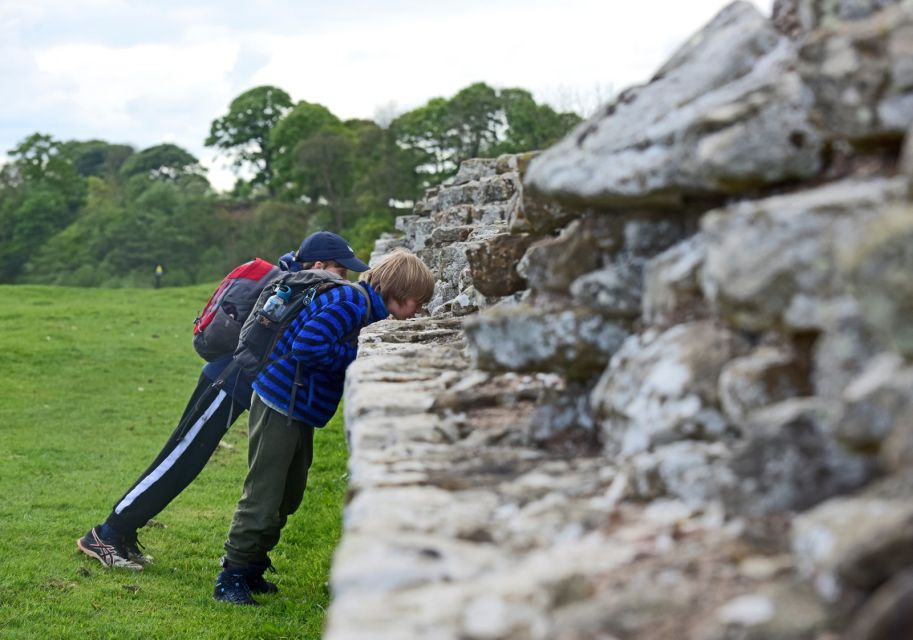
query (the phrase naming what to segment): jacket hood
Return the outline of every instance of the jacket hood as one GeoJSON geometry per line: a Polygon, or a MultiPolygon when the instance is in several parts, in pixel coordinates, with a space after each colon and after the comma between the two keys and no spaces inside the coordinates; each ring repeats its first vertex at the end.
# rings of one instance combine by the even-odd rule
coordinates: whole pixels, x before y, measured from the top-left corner
{"type": "Polygon", "coordinates": [[[279,258],[278,265],[281,271],[293,272],[293,273],[301,270],[301,265],[295,259],[295,251],[290,251],[279,258]]]}

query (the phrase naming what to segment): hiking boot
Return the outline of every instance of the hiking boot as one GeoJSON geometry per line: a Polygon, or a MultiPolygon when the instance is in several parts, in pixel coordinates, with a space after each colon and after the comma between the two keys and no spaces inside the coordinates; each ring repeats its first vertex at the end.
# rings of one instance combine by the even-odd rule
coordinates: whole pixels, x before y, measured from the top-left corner
{"type": "Polygon", "coordinates": [[[76,542],[79,550],[87,555],[96,559],[106,567],[114,567],[135,570],[142,570],[143,565],[132,560],[124,543],[123,537],[103,538],[99,531],[100,526],[95,526],[76,542]]]}
{"type": "Polygon", "coordinates": [[[125,534],[123,537],[123,545],[127,552],[129,559],[134,562],[143,566],[149,565],[153,563],[153,557],[144,553],[144,547],[138,540],[137,534],[134,530],[131,534],[125,534]]]}
{"type": "Polygon", "coordinates": [[[245,578],[244,572],[236,569],[224,569],[217,577],[214,589],[213,596],[215,600],[240,605],[259,605],[251,596],[251,590],[245,578]]]}
{"type": "Polygon", "coordinates": [[[265,579],[263,575],[266,570],[277,572],[268,557],[265,561],[258,563],[251,563],[249,566],[249,573],[246,574],[245,579],[252,594],[268,594],[277,593],[279,590],[277,585],[265,579]]]}

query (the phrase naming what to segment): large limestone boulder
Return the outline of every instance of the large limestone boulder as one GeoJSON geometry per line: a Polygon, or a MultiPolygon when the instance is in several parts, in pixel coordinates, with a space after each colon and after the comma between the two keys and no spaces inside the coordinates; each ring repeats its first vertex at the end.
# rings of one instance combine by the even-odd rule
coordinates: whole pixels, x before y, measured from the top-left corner
{"type": "Polygon", "coordinates": [[[782,181],[816,175],[820,168],[821,137],[808,118],[809,96],[794,68],[796,59],[792,42],[780,33],[748,2],[736,2],[726,7],[702,30],[681,47],[647,85],[626,90],[616,100],[531,162],[525,184],[532,189],[566,201],[618,207],[637,202],[676,204],[688,194],[727,194],[782,181]]]}
{"type": "Polygon", "coordinates": [[[584,379],[594,376],[603,369],[626,336],[628,331],[618,325],[605,321],[600,315],[582,308],[552,309],[524,306],[492,307],[477,316],[469,317],[464,326],[466,342],[474,366],[489,371],[546,372],[553,371],[566,374],[569,378],[584,379]]]}
{"type": "Polygon", "coordinates": [[[707,249],[702,278],[703,294],[728,322],[744,329],[761,330],[779,326],[800,330],[819,330],[824,322],[817,314],[826,307],[822,302],[849,291],[848,278],[838,266],[838,256],[853,254],[866,228],[885,215],[890,204],[902,197],[904,187],[902,178],[868,180],[848,180],[794,194],[738,203],[709,213],[701,221],[707,249]]]}
{"type": "Polygon", "coordinates": [[[660,445],[683,439],[718,439],[726,433],[728,423],[719,411],[718,380],[721,369],[732,358],[747,351],[748,345],[732,331],[707,321],[678,325],[662,333],[651,330],[642,335],[629,338],[615,356],[593,391],[591,400],[597,419],[601,421],[604,446],[608,454],[632,455],[660,445]]]}
{"type": "MultiPolygon", "coordinates": [[[[886,9],[862,21],[833,23],[808,37],[799,51],[801,77],[814,93],[816,117],[833,136],[853,140],[869,140],[883,138],[901,138],[913,121],[913,2],[886,9]]],[[[843,7],[854,3],[842,2],[843,7]]]]}

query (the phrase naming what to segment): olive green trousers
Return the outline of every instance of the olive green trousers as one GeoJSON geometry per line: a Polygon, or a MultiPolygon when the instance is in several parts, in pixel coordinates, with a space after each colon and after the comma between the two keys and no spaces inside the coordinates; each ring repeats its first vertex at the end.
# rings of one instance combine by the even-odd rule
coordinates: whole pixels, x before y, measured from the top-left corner
{"type": "Polygon", "coordinates": [[[249,471],[244,482],[242,495],[235,510],[224,547],[226,560],[235,566],[262,562],[279,541],[280,533],[288,518],[300,506],[306,486],[308,471],[312,461],[314,428],[298,421],[288,422],[287,416],[266,405],[258,395],[254,393],[249,413],[248,454],[249,471]]]}

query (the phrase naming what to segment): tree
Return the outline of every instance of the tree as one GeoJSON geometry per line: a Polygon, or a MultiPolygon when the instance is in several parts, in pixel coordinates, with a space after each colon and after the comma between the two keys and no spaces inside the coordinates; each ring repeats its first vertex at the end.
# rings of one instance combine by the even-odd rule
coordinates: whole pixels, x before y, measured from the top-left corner
{"type": "Polygon", "coordinates": [[[445,98],[435,97],[423,106],[401,115],[391,123],[390,128],[398,145],[412,153],[417,172],[431,177],[422,187],[436,184],[453,174],[458,166],[454,158],[454,150],[449,146],[448,127],[448,102],[445,98]]]}
{"type": "Polygon", "coordinates": [[[64,153],[70,160],[81,176],[86,177],[94,176],[111,180],[115,180],[122,165],[135,151],[132,146],[119,144],[110,144],[102,140],[74,141],[63,142],[62,148],[64,153]]]}
{"type": "Polygon", "coordinates": [[[514,153],[547,148],[556,142],[581,121],[581,117],[573,113],[557,113],[548,105],[537,105],[529,91],[517,88],[501,89],[500,96],[506,127],[501,140],[495,148],[498,153],[514,153]]]}
{"type": "Polygon", "coordinates": [[[343,123],[354,135],[354,175],[355,183],[353,189],[356,205],[361,211],[380,212],[389,212],[393,202],[406,202],[414,200],[421,191],[420,178],[416,168],[419,163],[415,153],[398,145],[394,134],[390,129],[381,127],[369,120],[350,120],[343,123]]]}
{"type": "Polygon", "coordinates": [[[269,145],[273,152],[273,168],[271,193],[287,200],[299,199],[303,195],[310,197],[305,186],[301,183],[300,160],[297,149],[303,141],[328,127],[341,125],[340,120],[321,104],[300,101],[274,126],[269,135],[269,145]]]}
{"type": "Polygon", "coordinates": [[[454,149],[457,164],[467,159],[485,155],[498,140],[498,134],[503,125],[502,104],[497,92],[485,83],[475,83],[459,91],[448,103],[445,120],[447,127],[448,140],[454,149]]]}
{"type": "Polygon", "coordinates": [[[70,160],[63,152],[63,144],[46,134],[35,133],[27,138],[10,152],[14,169],[23,184],[35,185],[40,183],[47,189],[58,192],[65,200],[68,208],[75,210],[80,204],[85,193],[85,182],[78,173],[70,160]]]}
{"type": "Polygon", "coordinates": [[[224,149],[234,155],[234,166],[239,170],[249,167],[253,172],[252,183],[266,185],[272,194],[273,174],[273,150],[270,139],[270,132],[292,106],[292,101],[288,94],[279,88],[267,85],[254,88],[241,94],[230,103],[228,114],[213,121],[209,135],[205,142],[206,146],[224,149]]]}
{"type": "Polygon", "coordinates": [[[427,176],[426,186],[440,183],[454,174],[460,162],[473,157],[497,155],[501,153],[527,151],[543,148],[555,142],[581,119],[573,113],[557,113],[548,105],[537,105],[529,92],[522,89],[506,89],[499,92],[484,83],[475,83],[461,90],[450,99],[434,98],[425,105],[402,115],[395,119],[390,127],[400,148],[415,153],[418,171],[427,176]]]}
{"type": "Polygon", "coordinates": [[[62,144],[48,135],[36,133],[27,138],[11,151],[12,162],[4,167],[2,172],[0,206],[0,281],[14,281],[23,271],[25,263],[34,252],[56,233],[72,222],[85,197],[86,183],[62,151],[62,144]]]}
{"type": "Polygon", "coordinates": [[[201,166],[197,158],[177,145],[166,143],[148,148],[128,158],[123,164],[120,170],[120,174],[127,178],[140,175],[152,180],[175,182],[185,176],[202,176],[206,170],[201,166]]]}

